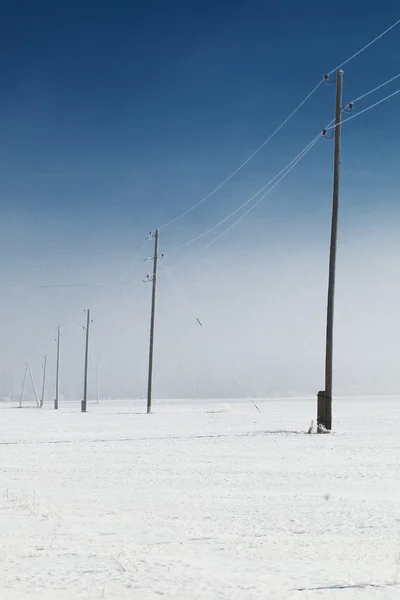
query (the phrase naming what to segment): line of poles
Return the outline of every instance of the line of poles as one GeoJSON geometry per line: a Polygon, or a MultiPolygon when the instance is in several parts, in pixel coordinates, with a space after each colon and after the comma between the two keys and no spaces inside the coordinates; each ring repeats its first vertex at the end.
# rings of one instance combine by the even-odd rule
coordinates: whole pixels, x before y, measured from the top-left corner
{"type": "MultiPolygon", "coordinates": [[[[317,393],[317,432],[322,433],[332,430],[333,363],[333,339],[334,309],[338,223],[340,180],[341,130],[342,114],[344,110],[342,98],[343,94],[343,72],[340,68],[335,74],[336,88],[335,111],[335,124],[333,129],[334,143],[333,188],[329,265],[326,323],[325,370],[325,383],[324,390],[317,393]]],[[[148,384],[147,403],[147,413],[151,413],[153,397],[153,376],[154,354],[155,326],[156,293],[157,287],[157,268],[159,256],[159,230],[157,229],[154,234],[150,233],[149,239],[154,239],[154,253],[153,278],[147,277],[147,281],[152,281],[153,285],[151,311],[148,384]]],[[[323,78],[329,83],[329,74],[323,78]]]]}
{"type": "MultiPolygon", "coordinates": [[[[27,378],[29,374],[34,392],[36,403],[39,408],[43,408],[45,396],[47,371],[48,358],[47,353],[44,357],[41,396],[39,401],[29,361],[26,365],[23,381],[20,402],[20,408],[22,405],[27,378]]],[[[87,399],[88,379],[89,357],[89,342],[90,326],[93,322],[90,317],[90,309],[86,309],[86,326],[83,327],[86,333],[85,338],[85,350],[84,373],[84,386],[83,399],[81,403],[81,412],[87,412],[87,399]]],[[[56,326],[56,364],[54,406],[55,411],[59,409],[59,392],[60,370],[60,350],[61,330],[60,326],[56,326]]],[[[100,395],[99,366],[97,363],[97,403],[99,403],[100,395]]]]}
{"type": "MultiPolygon", "coordinates": [[[[340,178],[341,123],[343,108],[342,99],[343,77],[343,70],[338,70],[335,77],[336,85],[336,96],[335,125],[333,129],[334,141],[334,158],[333,191],[328,285],[326,327],[325,370],[325,386],[323,391],[317,393],[317,431],[321,433],[332,429],[332,399],[333,377],[333,333],[337,243],[340,178]]],[[[147,414],[152,413],[153,397],[153,379],[154,357],[156,304],[158,261],[163,255],[159,255],[159,228],[150,233],[147,240],[154,240],[154,255],[147,260],[153,260],[153,273],[151,278],[148,274],[144,282],[152,282],[148,371],[147,402],[147,414]]],[[[81,412],[87,412],[88,372],[89,360],[89,342],[91,321],[90,309],[86,309],[84,371],[84,383],[83,398],[81,404],[81,412]]],[[[21,407],[27,377],[29,373],[34,390],[37,406],[43,407],[45,388],[47,364],[47,354],[44,358],[42,391],[40,401],[38,398],[29,362],[26,366],[20,403],[21,407]]],[[[59,408],[60,339],[61,335],[60,326],[57,326],[56,380],[55,389],[54,410],[59,408]]],[[[97,404],[99,401],[99,368],[97,364],[97,404]]],[[[329,76],[325,76],[327,81],[329,76]]]]}
{"type": "MultiPolygon", "coordinates": [[[[317,393],[317,432],[322,433],[332,430],[333,363],[333,341],[334,309],[338,223],[340,180],[341,130],[342,114],[344,110],[342,97],[343,93],[343,72],[340,68],[335,75],[336,88],[335,109],[335,124],[333,129],[334,143],[333,190],[329,263],[326,323],[325,370],[325,383],[324,390],[317,393]]],[[[159,231],[158,228],[153,236],[152,232],[148,239],[154,239],[154,257],[153,278],[148,277],[146,281],[152,281],[153,286],[151,310],[149,361],[147,405],[147,413],[151,413],[153,397],[153,378],[156,300],[157,280],[157,268],[159,256],[159,231]]],[[[329,83],[329,74],[323,78],[329,83]]]]}
{"type": "MultiPolygon", "coordinates": [[[[156,229],[154,233],[150,233],[147,239],[154,240],[154,256],[148,260],[153,260],[153,273],[152,278],[148,275],[144,282],[152,282],[152,288],[151,311],[150,326],[149,360],[148,377],[147,400],[147,413],[150,414],[152,410],[153,394],[154,345],[155,339],[156,292],[157,290],[157,280],[159,253],[159,229],[156,229]]],[[[84,381],[83,398],[81,402],[81,412],[87,412],[88,396],[88,378],[90,327],[93,322],[91,315],[90,309],[86,309],[85,342],[84,369],[84,381]]],[[[56,373],[55,390],[54,409],[58,411],[59,405],[59,386],[60,364],[60,349],[61,329],[59,325],[56,328],[56,373]]],[[[47,365],[47,354],[44,358],[42,392],[40,400],[37,399],[37,395],[35,390],[36,401],[39,407],[43,407],[45,392],[47,365]]],[[[30,374],[33,386],[34,386],[33,378],[30,369],[29,364],[27,364],[23,385],[24,392],[27,374],[30,374]]],[[[97,403],[99,403],[100,394],[99,387],[99,366],[97,363],[97,403]]],[[[20,405],[22,405],[23,392],[22,392],[20,405]]]]}
{"type": "MultiPolygon", "coordinates": [[[[146,282],[152,282],[151,320],[150,333],[149,358],[148,386],[147,403],[147,413],[151,413],[152,408],[153,388],[154,344],[155,330],[156,287],[158,264],[159,230],[157,229],[153,235],[151,232],[147,239],[155,241],[154,251],[154,255],[150,260],[154,261],[152,277],[147,276],[146,282]]],[[[85,309],[86,317],[86,324],[83,328],[85,332],[84,378],[83,398],[81,402],[81,412],[86,414],[88,402],[88,380],[89,358],[90,327],[93,322],[91,315],[90,309],[85,309]]],[[[20,407],[22,406],[23,398],[28,374],[29,374],[34,391],[37,406],[42,408],[44,403],[47,371],[47,354],[44,357],[42,387],[40,401],[38,397],[32,373],[29,363],[26,364],[20,400],[20,407]]],[[[60,355],[61,328],[57,325],[56,330],[56,370],[55,385],[54,410],[59,410],[60,355]]],[[[97,364],[97,404],[100,400],[100,379],[99,364],[97,364]]]]}
{"type": "MultiPolygon", "coordinates": [[[[343,71],[338,69],[335,76],[336,87],[335,110],[335,124],[333,129],[334,143],[333,188],[330,243],[326,327],[325,366],[325,383],[324,390],[317,393],[317,433],[323,433],[332,429],[333,364],[333,341],[334,309],[338,223],[340,183],[341,133],[342,114],[345,110],[343,106],[343,71]]],[[[154,255],[153,278],[147,277],[147,281],[152,281],[153,285],[151,311],[148,382],[147,407],[147,413],[151,413],[153,397],[153,376],[154,354],[155,326],[156,295],[157,285],[157,268],[159,256],[159,230],[157,229],[154,234],[150,233],[149,239],[154,239],[154,255]]],[[[329,74],[323,78],[329,83],[329,74]]]]}
{"type": "MultiPolygon", "coordinates": [[[[158,252],[159,244],[159,229],[150,234],[147,239],[154,240],[154,256],[148,260],[153,260],[153,277],[147,276],[146,282],[152,282],[151,320],[150,331],[149,358],[148,385],[147,400],[147,413],[151,413],[152,408],[153,390],[154,345],[155,333],[155,320],[157,280],[158,262],[159,256],[158,252]]],[[[91,315],[90,309],[85,309],[86,317],[86,324],[83,329],[85,330],[84,380],[83,398],[81,402],[81,412],[86,414],[88,402],[88,380],[89,358],[90,327],[93,322],[91,315]]],[[[20,407],[22,404],[27,376],[29,374],[34,390],[36,402],[38,407],[42,408],[44,403],[47,369],[47,354],[44,358],[42,388],[40,400],[38,398],[32,374],[29,363],[27,363],[25,371],[20,402],[20,407]]],[[[55,386],[54,409],[59,410],[59,390],[60,368],[60,350],[61,330],[60,326],[56,326],[56,371],[55,386]]],[[[99,366],[97,363],[97,403],[99,403],[100,397],[99,366]]]]}

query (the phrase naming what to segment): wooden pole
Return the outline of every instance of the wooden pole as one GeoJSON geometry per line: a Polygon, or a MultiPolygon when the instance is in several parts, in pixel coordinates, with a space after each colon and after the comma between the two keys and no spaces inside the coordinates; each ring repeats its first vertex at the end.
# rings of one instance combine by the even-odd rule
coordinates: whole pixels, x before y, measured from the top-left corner
{"type": "Polygon", "coordinates": [[[31,364],[27,363],[29,373],[33,389],[37,406],[38,407],[40,407],[40,403],[38,397],[34,380],[30,365],[31,364]]]}
{"type": "Polygon", "coordinates": [[[57,326],[57,340],[56,338],[57,344],[56,365],[56,385],[55,394],[54,409],[58,411],[59,405],[59,378],[60,356],[60,326],[57,326]]]}
{"type": "Polygon", "coordinates": [[[90,319],[90,309],[87,309],[86,337],[85,350],[85,356],[84,379],[84,394],[82,403],[81,408],[81,412],[87,412],[87,397],[88,375],[88,365],[89,345],[89,341],[90,319]]]}
{"type": "Polygon", "coordinates": [[[42,390],[40,404],[40,408],[43,408],[45,391],[46,374],[47,362],[47,355],[45,355],[44,358],[43,375],[42,386],[42,390]]]}
{"type": "Polygon", "coordinates": [[[331,231],[329,268],[329,276],[327,306],[326,339],[325,374],[325,387],[324,391],[318,393],[317,423],[318,429],[323,428],[330,431],[332,428],[332,390],[333,368],[333,337],[335,282],[336,272],[337,238],[340,183],[341,134],[342,97],[343,77],[343,71],[339,70],[336,75],[336,99],[335,122],[334,134],[335,138],[334,151],[334,167],[333,190],[331,231]]]}
{"type": "Polygon", "coordinates": [[[147,409],[147,414],[151,413],[152,407],[153,381],[154,348],[155,321],[156,299],[157,277],[159,238],[159,230],[157,229],[155,233],[154,258],[153,270],[152,289],[151,319],[150,330],[149,362],[148,379],[147,409]]]}
{"type": "Polygon", "coordinates": [[[97,363],[97,404],[99,404],[100,391],[99,384],[99,363],[97,363]]]}
{"type": "Polygon", "coordinates": [[[25,388],[27,375],[28,373],[28,364],[27,362],[25,369],[25,370],[22,387],[19,406],[21,409],[22,405],[25,388]]]}

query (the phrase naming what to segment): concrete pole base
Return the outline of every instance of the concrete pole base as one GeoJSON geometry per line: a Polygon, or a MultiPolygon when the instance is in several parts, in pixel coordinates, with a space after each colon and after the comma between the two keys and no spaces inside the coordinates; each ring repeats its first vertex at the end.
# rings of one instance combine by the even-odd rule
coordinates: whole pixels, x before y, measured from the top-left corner
{"type": "Polygon", "coordinates": [[[317,430],[320,434],[323,430],[327,431],[331,431],[332,427],[332,398],[324,391],[319,391],[317,397],[318,398],[317,405],[317,430]]]}

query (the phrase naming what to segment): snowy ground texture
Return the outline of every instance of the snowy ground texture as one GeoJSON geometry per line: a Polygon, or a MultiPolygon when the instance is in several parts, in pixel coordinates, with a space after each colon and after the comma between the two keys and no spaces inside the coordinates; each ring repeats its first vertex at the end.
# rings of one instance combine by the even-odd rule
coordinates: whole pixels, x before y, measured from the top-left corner
{"type": "Polygon", "coordinates": [[[379,398],[335,401],[335,432],[330,435],[305,435],[315,411],[315,401],[263,401],[258,414],[250,401],[157,403],[153,415],[141,414],[144,402],[105,402],[90,405],[88,414],[81,415],[79,403],[68,403],[58,411],[0,405],[0,599],[5,600],[146,599],[203,600],[400,599],[400,400],[379,398]]]}

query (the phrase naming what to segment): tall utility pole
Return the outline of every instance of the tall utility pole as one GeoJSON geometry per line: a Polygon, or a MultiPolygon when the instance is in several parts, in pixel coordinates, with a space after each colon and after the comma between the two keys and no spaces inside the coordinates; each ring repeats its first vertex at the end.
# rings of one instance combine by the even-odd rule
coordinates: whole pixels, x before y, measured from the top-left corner
{"type": "Polygon", "coordinates": [[[57,344],[56,366],[56,387],[55,394],[54,409],[58,410],[59,404],[59,378],[60,356],[60,326],[57,326],[57,340],[56,338],[57,344]]]}
{"type": "Polygon", "coordinates": [[[332,385],[333,363],[333,334],[334,312],[335,279],[336,271],[337,237],[340,182],[341,127],[342,103],[342,95],[343,71],[339,70],[336,75],[336,103],[334,137],[334,167],[333,190],[332,215],[329,266],[329,276],[327,306],[326,339],[325,374],[325,390],[318,393],[317,421],[318,430],[321,426],[327,430],[332,430],[332,385]]]}
{"type": "Polygon", "coordinates": [[[84,379],[84,394],[81,406],[81,412],[87,412],[87,395],[88,373],[88,367],[89,345],[89,333],[91,321],[90,318],[90,309],[87,309],[86,313],[87,313],[86,333],[85,356],[84,379]]]}
{"type": "Polygon", "coordinates": [[[43,407],[45,391],[46,374],[47,362],[47,355],[45,355],[44,358],[43,373],[42,390],[40,402],[40,408],[42,408],[43,407]]]}
{"type": "Polygon", "coordinates": [[[157,276],[159,241],[159,229],[156,229],[154,238],[155,242],[154,249],[154,262],[153,267],[152,290],[151,318],[150,331],[149,361],[148,382],[147,407],[147,414],[151,413],[152,405],[153,383],[153,374],[154,352],[155,315],[156,303],[157,276]]]}

